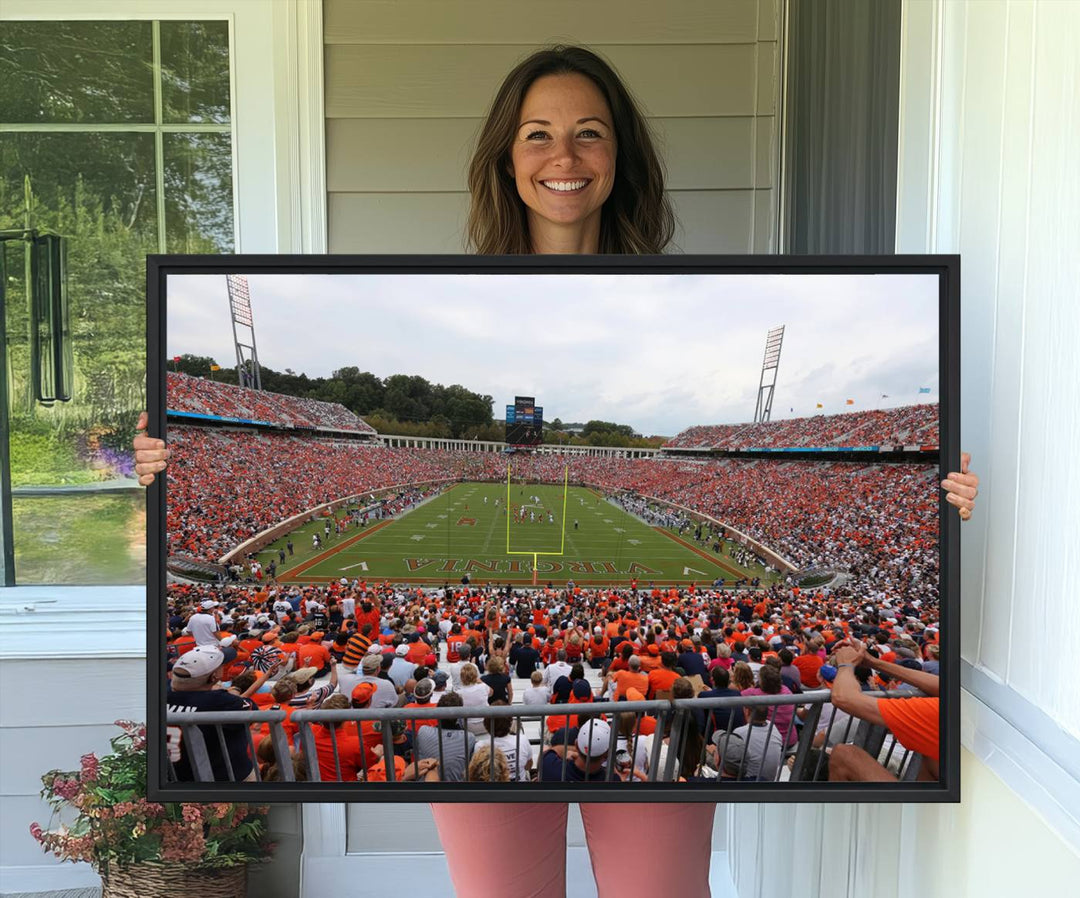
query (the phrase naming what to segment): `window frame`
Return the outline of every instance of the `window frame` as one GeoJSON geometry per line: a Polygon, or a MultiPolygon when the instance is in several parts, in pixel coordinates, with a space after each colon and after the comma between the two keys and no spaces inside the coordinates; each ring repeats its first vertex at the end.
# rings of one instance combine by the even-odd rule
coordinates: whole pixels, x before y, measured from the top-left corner
{"type": "MultiPolygon", "coordinates": [[[[277,0],[271,3],[253,3],[248,0],[55,0],[46,5],[37,0],[6,0],[0,8],[0,21],[127,20],[219,20],[229,24],[231,130],[233,162],[233,203],[235,253],[326,252],[325,150],[322,66],[322,3],[309,0],[277,0]]],[[[19,633],[19,650],[0,649],[0,658],[32,655],[39,658],[79,655],[145,655],[145,586],[70,586],[46,584],[0,587],[0,634],[18,625],[18,618],[32,612],[37,624],[92,608],[104,615],[143,616],[128,627],[104,627],[80,645],[60,649],[50,640],[33,635],[40,627],[19,633]]]]}

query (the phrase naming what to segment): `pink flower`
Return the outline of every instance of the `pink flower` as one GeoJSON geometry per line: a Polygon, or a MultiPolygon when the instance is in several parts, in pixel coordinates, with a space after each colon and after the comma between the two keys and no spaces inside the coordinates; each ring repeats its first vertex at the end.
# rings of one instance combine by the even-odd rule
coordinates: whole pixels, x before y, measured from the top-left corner
{"type": "Polygon", "coordinates": [[[200,827],[195,827],[177,822],[169,822],[162,825],[161,859],[165,861],[175,861],[188,862],[200,860],[205,847],[205,839],[200,827]]]}
{"type": "Polygon", "coordinates": [[[57,777],[53,784],[53,791],[61,798],[69,801],[77,795],[79,791],[79,782],[61,777],[57,777]]]}
{"type": "Polygon", "coordinates": [[[30,832],[33,838],[40,843],[43,842],[43,832],[42,827],[37,823],[35,822],[30,825],[30,832]]]}
{"type": "Polygon", "coordinates": [[[184,804],[182,808],[182,816],[185,821],[193,824],[202,822],[203,818],[202,810],[198,805],[192,804],[184,804]]]}
{"type": "Polygon", "coordinates": [[[99,760],[92,752],[81,756],[81,777],[84,782],[93,782],[97,780],[99,772],[99,760]]]}

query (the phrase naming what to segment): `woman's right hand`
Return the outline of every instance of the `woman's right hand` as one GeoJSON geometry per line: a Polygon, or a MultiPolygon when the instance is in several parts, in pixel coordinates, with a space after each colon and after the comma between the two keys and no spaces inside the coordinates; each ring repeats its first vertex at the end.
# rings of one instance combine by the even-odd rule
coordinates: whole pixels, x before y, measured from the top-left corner
{"type": "Polygon", "coordinates": [[[133,447],[135,455],[135,469],[140,485],[147,486],[153,482],[157,473],[165,469],[170,453],[163,440],[150,437],[145,434],[148,423],[148,416],[145,411],[140,413],[137,424],[137,433],[133,441],[133,447]]]}

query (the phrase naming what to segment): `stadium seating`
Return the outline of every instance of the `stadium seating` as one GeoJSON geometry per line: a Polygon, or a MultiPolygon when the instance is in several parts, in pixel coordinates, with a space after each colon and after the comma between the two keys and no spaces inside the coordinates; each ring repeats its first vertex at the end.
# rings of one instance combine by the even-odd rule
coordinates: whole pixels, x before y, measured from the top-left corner
{"type": "Polygon", "coordinates": [[[664,449],[716,449],[733,450],[756,449],[853,447],[911,445],[938,447],[938,407],[936,403],[888,409],[789,419],[752,424],[697,426],[689,428],[664,444],[664,449]]]}
{"type": "Polygon", "coordinates": [[[186,412],[262,422],[285,427],[322,428],[354,433],[375,434],[374,429],[360,418],[339,404],[245,388],[169,371],[167,375],[167,406],[170,411],[186,412]]]}

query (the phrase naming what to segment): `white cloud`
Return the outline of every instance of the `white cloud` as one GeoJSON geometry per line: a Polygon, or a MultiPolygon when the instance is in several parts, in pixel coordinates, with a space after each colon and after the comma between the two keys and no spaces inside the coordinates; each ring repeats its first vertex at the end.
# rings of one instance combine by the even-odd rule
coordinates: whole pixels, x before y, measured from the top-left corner
{"type": "MultiPolygon", "coordinates": [[[[814,414],[817,401],[829,412],[843,410],[848,397],[856,400],[855,408],[887,407],[937,399],[938,345],[937,279],[929,275],[504,275],[341,275],[305,274],[249,276],[257,346],[262,365],[322,376],[350,364],[384,377],[397,373],[418,374],[442,384],[458,383],[494,397],[496,418],[515,394],[534,395],[548,418],[574,422],[598,418],[630,424],[642,432],[672,434],[693,424],[738,422],[752,419],[767,331],[786,324],[772,418],[814,414]],[[930,396],[917,394],[918,387],[931,387],[930,396]]],[[[184,353],[213,356],[223,366],[234,362],[225,279],[222,275],[171,275],[168,284],[167,358],[184,353]]]]}

